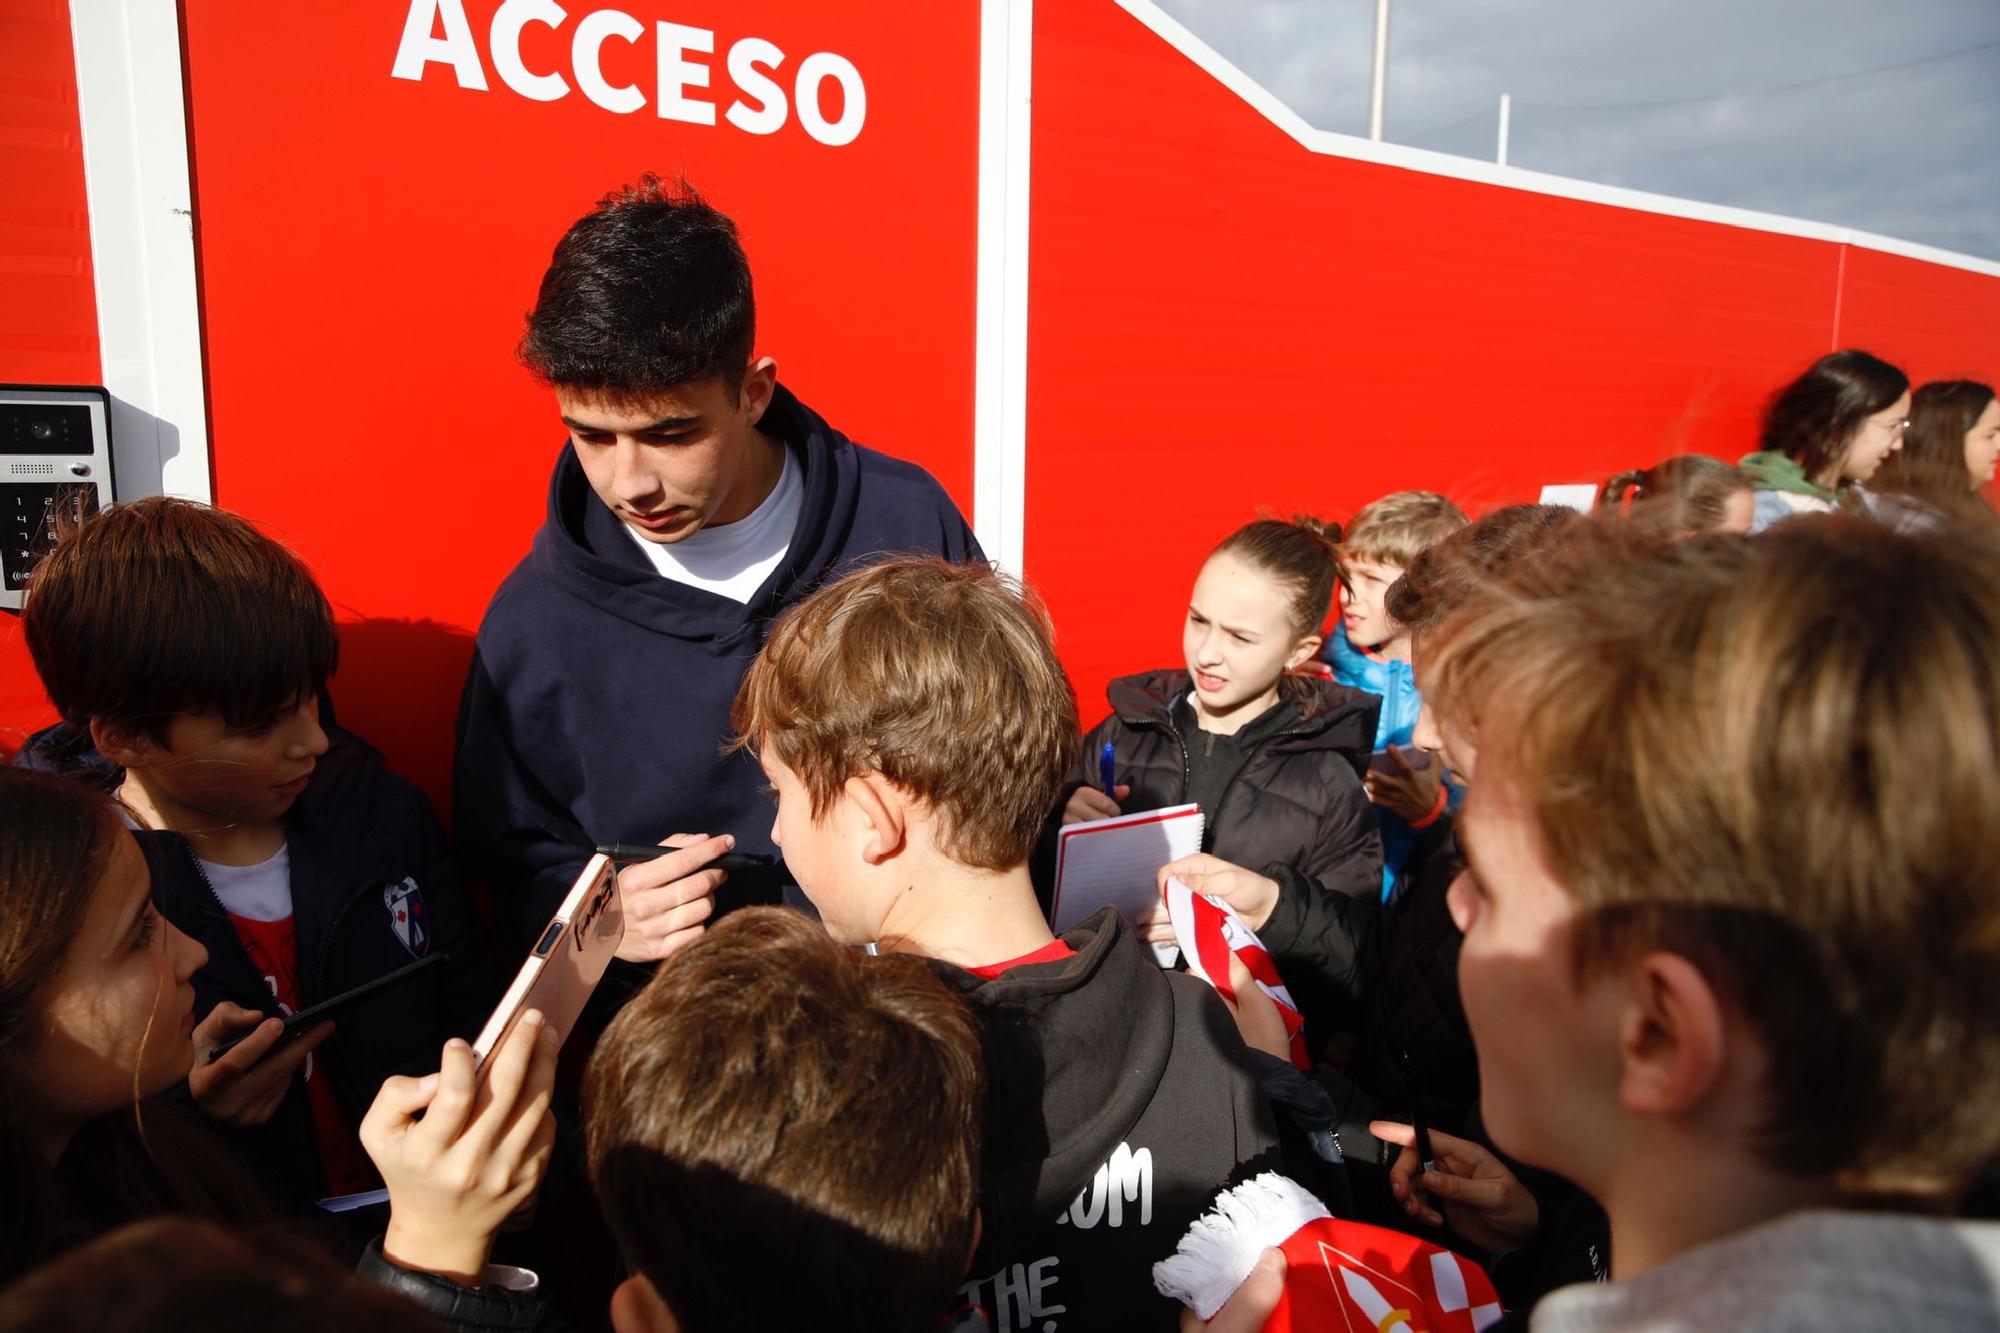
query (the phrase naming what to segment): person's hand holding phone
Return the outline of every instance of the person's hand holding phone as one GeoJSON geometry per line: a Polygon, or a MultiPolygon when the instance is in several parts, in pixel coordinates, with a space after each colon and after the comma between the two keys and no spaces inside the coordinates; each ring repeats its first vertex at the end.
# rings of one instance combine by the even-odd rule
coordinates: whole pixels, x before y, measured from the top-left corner
{"type": "Polygon", "coordinates": [[[476,1285],[500,1226],[533,1197],[547,1168],[557,1128],[550,1106],[560,1043],[538,1010],[525,1011],[481,1072],[475,1070],[472,1047],[457,1038],[445,1045],[439,1072],[421,1079],[387,1078],[360,1126],[359,1137],[390,1193],[390,1218],[382,1246],[383,1257],[402,1267],[437,1274],[464,1285],[476,1285]]]}
{"type": "Polygon", "coordinates": [[[1476,1143],[1431,1129],[1428,1134],[1434,1156],[1432,1170],[1424,1171],[1416,1150],[1414,1127],[1399,1122],[1375,1121],[1368,1128],[1381,1141],[1403,1146],[1390,1171],[1390,1191],[1409,1216],[1432,1226],[1444,1225],[1469,1242],[1491,1252],[1520,1244],[1534,1235],[1539,1225],[1539,1206],[1534,1196],[1495,1155],[1476,1143]]]}
{"type": "Polygon", "coordinates": [[[624,918],[624,936],[615,956],[629,962],[654,962],[666,958],[700,936],[714,910],[714,894],[728,878],[726,870],[703,867],[736,845],[733,836],[677,835],[663,840],[661,857],[623,867],[616,876],[624,918]]]}
{"type": "Polygon", "coordinates": [[[1228,904],[1252,931],[1263,929],[1276,905],[1281,888],[1276,880],[1206,853],[1197,853],[1168,863],[1157,872],[1157,888],[1163,899],[1169,879],[1178,878],[1196,893],[1211,896],[1228,904]]]}
{"type": "Polygon", "coordinates": [[[331,1020],[317,1025],[275,1050],[284,1032],[283,1020],[226,1002],[217,1004],[192,1034],[196,1057],[188,1076],[190,1094],[204,1113],[220,1123],[236,1127],[260,1126],[274,1115],[289,1090],[294,1073],[334,1029],[331,1020]],[[250,1033],[222,1055],[211,1060],[210,1052],[248,1029],[250,1033]]]}
{"type": "Polygon", "coordinates": [[[1404,747],[1392,744],[1386,748],[1393,766],[1387,771],[1372,766],[1364,776],[1364,787],[1369,801],[1398,815],[1408,822],[1415,823],[1431,815],[1437,804],[1443,766],[1435,754],[1429,754],[1429,762],[1420,767],[1412,764],[1404,747]]]}

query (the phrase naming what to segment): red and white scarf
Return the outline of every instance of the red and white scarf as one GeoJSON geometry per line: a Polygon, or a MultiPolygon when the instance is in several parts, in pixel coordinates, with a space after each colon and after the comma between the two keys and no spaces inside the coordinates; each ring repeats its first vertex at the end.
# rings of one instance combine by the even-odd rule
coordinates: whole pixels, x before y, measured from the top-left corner
{"type": "Polygon", "coordinates": [[[1230,978],[1229,955],[1240,958],[1259,988],[1278,1006],[1288,1036],[1292,1063],[1301,1070],[1311,1070],[1303,1035],[1303,1018],[1285,986],[1272,959],[1255,934],[1227,904],[1211,896],[1196,893],[1178,878],[1169,878],[1166,897],[1170,919],[1189,971],[1210,983],[1231,1005],[1237,997],[1230,978]]]}

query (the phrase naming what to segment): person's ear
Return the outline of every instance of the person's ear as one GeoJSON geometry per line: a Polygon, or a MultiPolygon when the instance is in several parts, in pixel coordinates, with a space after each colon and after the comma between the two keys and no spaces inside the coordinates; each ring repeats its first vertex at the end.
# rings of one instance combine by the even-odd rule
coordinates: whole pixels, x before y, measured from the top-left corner
{"type": "Polygon", "coordinates": [[[1721,1084],[1728,1064],[1727,1025],[1722,1001],[1700,969],[1681,955],[1654,951],[1639,958],[1628,973],[1618,1036],[1621,1064],[1619,1099],[1625,1110],[1638,1117],[1683,1118],[1697,1111],[1721,1084]]]}
{"type": "Polygon", "coordinates": [[[869,865],[878,865],[901,852],[907,844],[910,798],[879,772],[871,771],[848,779],[842,791],[860,835],[860,852],[869,865]]]}
{"type": "Polygon", "coordinates": [[[113,763],[128,770],[145,768],[162,758],[164,749],[140,731],[126,724],[109,722],[101,718],[91,718],[88,725],[91,740],[98,752],[113,763]]]}
{"type": "Polygon", "coordinates": [[[1324,641],[1322,636],[1315,634],[1300,639],[1294,647],[1286,662],[1286,671],[1296,670],[1316,657],[1324,641]]]}
{"type": "Polygon", "coordinates": [[[757,426],[773,399],[777,376],[777,364],[774,358],[765,355],[752,361],[745,373],[739,397],[739,404],[745,416],[746,425],[753,427],[757,426]]]}
{"type": "Polygon", "coordinates": [[[628,1278],[615,1289],[610,1302],[610,1321],[615,1333],[679,1333],[679,1326],[671,1311],[648,1278],[642,1275],[635,1275],[628,1278]]]}

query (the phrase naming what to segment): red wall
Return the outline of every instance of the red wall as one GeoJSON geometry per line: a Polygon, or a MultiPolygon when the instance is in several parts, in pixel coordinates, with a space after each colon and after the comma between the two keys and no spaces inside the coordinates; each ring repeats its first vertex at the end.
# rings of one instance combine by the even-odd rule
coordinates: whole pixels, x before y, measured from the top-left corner
{"type": "MultiPolygon", "coordinates": [[[[794,118],[769,137],[660,119],[652,107],[618,116],[583,99],[531,102],[498,79],[484,38],[498,0],[470,0],[489,91],[467,91],[440,65],[419,82],[391,78],[407,0],[251,8],[218,0],[186,0],[186,37],[218,502],[267,524],[309,560],[339,612],[345,660],[333,688],[342,716],[443,803],[458,691],[483,607],[541,522],[549,472],[563,437],[552,398],[513,363],[513,349],[554,241],[602,193],[647,171],[685,173],[740,224],[758,285],[760,352],[777,356],[783,381],[855,439],[924,463],[971,513],[977,134],[977,8],[709,0],[624,0],[615,6],[650,26],[661,17],[715,31],[713,96],[726,106],[725,50],[744,35],[776,42],[790,70],[815,50],[841,53],[863,74],[869,108],[860,136],[842,148],[814,142],[794,118]]],[[[565,29],[528,28],[523,59],[531,71],[568,70],[571,31],[594,4],[574,2],[565,29]]],[[[652,90],[652,50],[611,43],[606,77],[652,90]]]]}
{"type": "MultiPolygon", "coordinates": [[[[860,439],[924,463],[971,513],[978,4],[828,5],[805,0],[569,0],[563,33],[530,26],[522,52],[531,70],[568,72],[569,32],[599,3],[716,32],[714,100],[729,101],[723,53],[742,36],[776,41],[792,69],[808,51],[839,51],[867,80],[869,118],[854,144],[828,148],[791,122],[771,136],[660,119],[649,51],[611,46],[606,75],[646,90],[649,106],[623,117],[584,101],[531,102],[502,86],[484,36],[498,0],[467,0],[488,91],[466,91],[439,65],[418,82],[391,78],[407,0],[307,7],[183,0],[217,499],[292,542],[322,578],[342,623],[341,715],[442,800],[457,691],[480,612],[540,521],[547,473],[560,439],[549,397],[512,364],[512,347],[550,245],[597,194],[646,170],[685,171],[741,223],[760,286],[760,343],[803,397],[860,439]]],[[[1476,511],[1688,448],[1732,456],[1749,447],[1763,395],[1820,352],[1859,342],[1924,377],[1999,377],[2000,280],[1866,250],[1568,200],[1310,153],[1109,0],[1041,0],[1034,39],[1028,375],[1027,574],[1045,590],[1090,721],[1109,675],[1175,661],[1183,597],[1204,552],[1261,507],[1341,516],[1392,488],[1442,488],[1476,511]]],[[[95,381],[98,371],[68,28],[62,4],[11,1],[0,59],[0,167],[11,184],[0,201],[0,377],[95,381]]],[[[0,620],[0,741],[47,717],[8,620],[0,620]]]]}
{"type": "MultiPolygon", "coordinates": [[[[101,378],[75,68],[66,0],[8,0],[0,6],[0,184],[0,345],[0,382],[90,384],[101,378]]],[[[33,672],[15,616],[0,612],[0,761],[18,745],[23,735],[55,718],[33,672]]]]}
{"type": "Polygon", "coordinates": [[[1206,551],[1262,507],[1341,517],[1391,489],[1443,489],[1474,511],[1537,497],[1543,483],[1587,481],[1685,449],[1735,456],[1751,448],[1759,404],[1772,388],[1831,347],[1859,340],[1921,378],[1972,371],[1993,380],[2000,280],[1863,251],[1848,251],[1831,244],[1552,197],[1311,153],[1108,0],[1047,0],[1036,7],[1031,237],[1027,574],[1047,595],[1088,723],[1101,715],[1108,676],[1176,662],[1185,594],[1206,551]]]}

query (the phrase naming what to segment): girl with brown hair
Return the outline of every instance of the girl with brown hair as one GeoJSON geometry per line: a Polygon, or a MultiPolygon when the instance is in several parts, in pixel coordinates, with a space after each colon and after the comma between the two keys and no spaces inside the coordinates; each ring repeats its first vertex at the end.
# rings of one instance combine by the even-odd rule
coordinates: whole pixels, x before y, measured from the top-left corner
{"type": "Polygon", "coordinates": [[[1627,470],[1608,479],[1600,489],[1596,508],[1603,513],[1625,516],[1665,536],[1682,537],[1704,532],[1748,533],[1755,520],[1754,481],[1739,468],[1704,454],[1683,454],[1670,457],[1649,468],[1627,470]]]}
{"type": "Polygon", "coordinates": [[[152,873],[140,843],[121,827],[109,798],[72,780],[15,769],[0,770],[0,1146],[0,1276],[10,1276],[107,1226],[158,1212],[193,1212],[226,1220],[249,1221],[265,1213],[259,1196],[180,1108],[147,1101],[192,1075],[198,1099],[221,1091],[216,1075],[194,1069],[196,1045],[217,1039],[229,1016],[216,1014],[198,1031],[193,1021],[193,977],[207,953],[158,913],[151,900],[152,873]]]}
{"type": "MultiPolygon", "coordinates": [[[[74,779],[15,768],[0,768],[0,1283],[124,1223],[158,1214],[189,1214],[240,1225],[270,1222],[271,1212],[257,1188],[225,1155],[195,1114],[158,1096],[186,1080],[194,1104],[216,1120],[269,1115],[271,1108],[243,1095],[253,1080],[234,1062],[204,1056],[241,1026],[241,1011],[221,1004],[197,1027],[192,979],[208,954],[154,907],[154,874],[145,845],[125,828],[110,797],[74,779]]],[[[392,1195],[388,1236],[371,1246],[364,1272],[443,1313],[511,1311],[535,1298],[476,1286],[497,1224],[531,1195],[545,1168],[554,1127],[548,1111],[556,1043],[538,1040],[539,1018],[503,1043],[474,1110],[472,1054],[464,1042],[448,1044],[437,1076],[388,1081],[362,1131],[392,1195]]]]}
{"type": "Polygon", "coordinates": [[[1871,489],[1874,516],[1904,531],[1923,531],[1936,526],[1944,517],[1987,518],[1991,513],[1978,498],[1978,490],[1992,481],[2000,458],[2000,402],[1991,386],[1970,379],[1927,383],[1914,392],[1904,448],[1884,465],[1871,489]]]}
{"type": "Polygon", "coordinates": [[[1825,355],[1775,395],[1765,412],[1758,451],[1744,457],[1739,464],[1756,482],[1754,532],[1797,513],[1861,510],[1865,494],[1861,487],[1903,443],[1911,401],[1908,378],[1900,369],[1862,350],[1846,349],[1825,355]]]}

